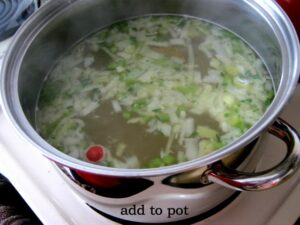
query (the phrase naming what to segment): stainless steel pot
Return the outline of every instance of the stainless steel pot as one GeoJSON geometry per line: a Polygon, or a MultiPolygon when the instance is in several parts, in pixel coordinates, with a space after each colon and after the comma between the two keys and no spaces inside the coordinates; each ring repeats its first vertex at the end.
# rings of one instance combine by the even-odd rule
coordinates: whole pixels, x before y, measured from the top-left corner
{"type": "MultiPolygon", "coordinates": [[[[290,21],[281,9],[271,0],[173,0],[56,0],[48,3],[43,7],[21,27],[14,39],[6,56],[1,74],[1,105],[7,117],[19,133],[42,152],[45,156],[54,161],[70,174],[75,171],[93,178],[88,180],[101,180],[105,175],[111,179],[135,180],[146,179],[151,180],[153,189],[161,188],[161,193],[144,194],[140,199],[137,194],[126,199],[112,202],[110,197],[97,196],[90,191],[83,190],[77,185],[72,184],[92,205],[101,207],[105,211],[112,212],[112,204],[119,212],[120,207],[147,199],[153,204],[171,205],[179,201],[179,194],[184,194],[191,201],[196,196],[204,201],[203,206],[189,214],[187,217],[203,212],[231,195],[234,191],[215,185],[211,185],[197,188],[197,192],[186,189],[166,188],[162,181],[168,177],[201,168],[201,173],[197,173],[197,177],[200,183],[205,184],[214,182],[236,190],[261,190],[273,187],[284,181],[298,169],[300,160],[300,152],[299,137],[296,131],[289,125],[277,117],[293,93],[296,86],[300,69],[299,65],[300,53],[299,42],[295,31],[290,21]],[[50,145],[38,135],[35,129],[35,106],[41,86],[48,72],[56,61],[65,51],[87,35],[116,21],[148,14],[182,14],[201,18],[215,23],[230,29],[246,41],[254,48],[264,61],[273,79],[276,92],[275,99],[264,115],[247,133],[231,144],[217,151],[197,159],[176,165],[161,168],[147,169],[125,169],[104,167],[83,162],[64,154],[50,145]],[[221,160],[239,151],[267,131],[285,141],[287,145],[287,153],[285,158],[275,167],[267,171],[249,174],[230,170],[224,166],[221,160]],[[169,194],[170,198],[164,198],[158,201],[159,197],[169,194]],[[219,193],[217,198],[214,193],[219,193]]],[[[166,221],[176,220],[184,216],[178,216],[166,221]]],[[[121,216],[116,211],[115,216],[121,216]]],[[[158,222],[163,220],[157,217],[158,222]]]]}

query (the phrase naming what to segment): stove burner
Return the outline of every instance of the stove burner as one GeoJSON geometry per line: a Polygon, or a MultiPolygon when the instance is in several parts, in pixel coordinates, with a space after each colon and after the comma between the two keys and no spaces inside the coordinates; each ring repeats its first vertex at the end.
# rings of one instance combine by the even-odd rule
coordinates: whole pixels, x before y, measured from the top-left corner
{"type": "Polygon", "coordinates": [[[0,28],[4,27],[7,23],[8,20],[12,17],[15,12],[15,10],[18,6],[17,0],[9,1],[5,0],[1,0],[0,3],[0,28]]]}
{"type": "Polygon", "coordinates": [[[36,3],[32,0],[0,0],[0,40],[2,40],[12,35],[22,23],[23,22],[34,12],[36,8],[36,3]]]}

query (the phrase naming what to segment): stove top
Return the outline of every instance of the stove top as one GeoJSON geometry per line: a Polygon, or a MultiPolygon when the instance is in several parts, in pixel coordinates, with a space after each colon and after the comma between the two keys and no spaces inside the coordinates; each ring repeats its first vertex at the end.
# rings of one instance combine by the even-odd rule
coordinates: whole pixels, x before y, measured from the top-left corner
{"type": "MultiPolygon", "coordinates": [[[[99,214],[87,205],[70,187],[65,181],[53,163],[40,154],[41,153],[20,137],[5,117],[0,108],[0,172],[6,176],[39,218],[43,224],[58,224],[62,225],[81,224],[118,224],[99,214]]],[[[200,225],[217,224],[222,225],[229,224],[233,225],[264,224],[281,224],[290,225],[294,224],[300,214],[300,210],[298,206],[300,199],[300,170],[292,178],[285,183],[271,190],[258,192],[243,192],[231,203],[227,207],[210,217],[194,224],[200,225]]],[[[276,139],[270,136],[266,136],[262,141],[260,148],[264,148],[265,152],[259,164],[259,169],[264,169],[270,167],[280,159],[284,153],[284,146],[276,139]]],[[[300,100],[300,86],[298,85],[294,96],[286,107],[281,116],[288,122],[300,131],[300,121],[297,116],[300,115],[300,107],[298,107],[300,100]]],[[[9,45],[10,39],[0,43],[0,62],[7,46],[9,45]]]]}
{"type": "Polygon", "coordinates": [[[27,18],[36,10],[37,6],[37,4],[35,0],[0,0],[0,40],[3,40],[12,35],[27,18]]]}

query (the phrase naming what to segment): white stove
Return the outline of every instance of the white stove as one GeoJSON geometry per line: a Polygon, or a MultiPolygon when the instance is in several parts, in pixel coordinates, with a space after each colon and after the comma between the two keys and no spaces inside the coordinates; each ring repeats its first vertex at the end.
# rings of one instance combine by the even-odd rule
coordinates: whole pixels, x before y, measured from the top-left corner
{"type": "MultiPolygon", "coordinates": [[[[61,175],[54,164],[43,156],[40,152],[20,137],[5,117],[0,108],[0,173],[6,176],[39,218],[43,224],[75,225],[114,224],[116,223],[102,216],[89,207],[71,188],[61,175]]],[[[224,225],[251,225],[259,224],[278,225],[293,225],[300,215],[300,210],[299,206],[300,198],[300,169],[292,178],[285,183],[271,190],[258,192],[243,192],[232,202],[226,207],[217,213],[204,220],[200,221],[194,224],[201,225],[215,224],[224,225]]],[[[262,169],[270,167],[279,160],[285,150],[285,146],[273,137],[267,136],[262,141],[259,148],[264,148],[265,152],[261,160],[259,168],[262,169]]],[[[300,107],[298,106],[300,102],[300,85],[297,86],[296,92],[293,98],[282,113],[282,117],[300,132],[300,107]]],[[[5,51],[11,40],[0,42],[0,66],[5,51]]]]}

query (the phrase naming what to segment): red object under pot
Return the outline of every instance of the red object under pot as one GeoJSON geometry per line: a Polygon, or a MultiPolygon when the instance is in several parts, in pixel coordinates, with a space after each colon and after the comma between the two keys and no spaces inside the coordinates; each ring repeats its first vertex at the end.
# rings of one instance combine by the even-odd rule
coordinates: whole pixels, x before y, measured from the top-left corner
{"type": "Polygon", "coordinates": [[[283,8],[290,18],[294,25],[298,34],[299,39],[300,37],[300,1],[298,0],[277,0],[277,1],[280,5],[283,8]]]}

